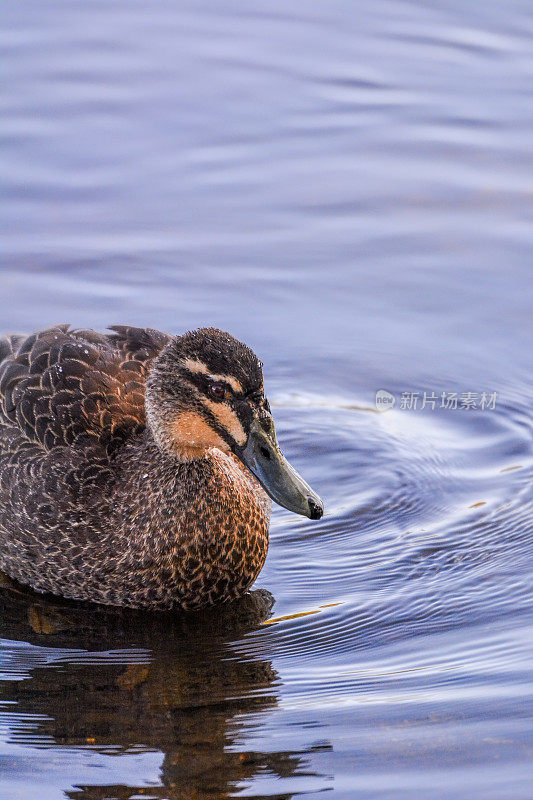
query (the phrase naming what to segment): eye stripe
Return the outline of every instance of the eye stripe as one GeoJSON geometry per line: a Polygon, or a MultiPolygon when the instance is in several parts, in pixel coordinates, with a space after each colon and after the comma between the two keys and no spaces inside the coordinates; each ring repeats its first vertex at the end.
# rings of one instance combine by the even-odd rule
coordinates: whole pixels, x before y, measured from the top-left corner
{"type": "Polygon", "coordinates": [[[170,429],[173,444],[185,458],[197,458],[198,452],[214,446],[226,451],[227,445],[210,424],[198,414],[193,411],[186,411],[178,414],[172,422],[170,429]]]}
{"type": "Polygon", "coordinates": [[[204,375],[214,382],[218,381],[227,383],[236,393],[243,393],[243,388],[240,382],[233,375],[215,374],[211,373],[205,363],[198,360],[187,358],[182,363],[189,371],[196,374],[200,373],[204,375]]]}
{"type": "Polygon", "coordinates": [[[245,444],[247,437],[242,424],[234,410],[226,403],[214,402],[206,399],[202,402],[209,410],[220,426],[224,428],[237,444],[241,446],[245,444]]]}

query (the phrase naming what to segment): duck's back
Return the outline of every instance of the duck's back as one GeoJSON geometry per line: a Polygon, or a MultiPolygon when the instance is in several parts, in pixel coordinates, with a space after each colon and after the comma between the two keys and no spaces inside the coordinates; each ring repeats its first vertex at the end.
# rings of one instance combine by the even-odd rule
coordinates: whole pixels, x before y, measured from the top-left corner
{"type": "Polygon", "coordinates": [[[147,371],[152,360],[170,340],[169,336],[156,330],[114,326],[108,335],[84,330],[70,330],[68,325],[61,325],[40,331],[29,336],[15,335],[4,337],[0,341],[0,438],[17,433],[29,444],[34,443],[49,452],[57,447],[84,447],[98,444],[109,452],[127,437],[145,426],[144,388],[147,371]]]}
{"type": "Polygon", "coordinates": [[[39,587],[38,577],[45,575],[50,561],[68,553],[71,563],[74,546],[73,531],[79,531],[81,546],[90,538],[101,536],[100,530],[91,526],[91,506],[98,503],[100,516],[104,513],[106,496],[112,488],[114,478],[113,459],[118,449],[142,433],[145,425],[144,398],[145,378],[151,362],[171,338],[155,330],[118,326],[109,334],[69,329],[69,325],[59,325],[28,336],[13,335],[0,338],[0,547],[0,568],[21,581],[39,587]]]}

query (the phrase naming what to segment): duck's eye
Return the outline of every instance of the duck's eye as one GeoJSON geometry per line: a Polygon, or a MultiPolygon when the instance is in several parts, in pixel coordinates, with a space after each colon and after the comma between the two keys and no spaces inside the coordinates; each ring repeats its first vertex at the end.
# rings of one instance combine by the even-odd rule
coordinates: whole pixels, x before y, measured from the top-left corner
{"type": "Polygon", "coordinates": [[[230,397],[230,393],[224,384],[219,383],[215,383],[209,385],[209,391],[212,396],[220,400],[226,399],[230,397]]]}

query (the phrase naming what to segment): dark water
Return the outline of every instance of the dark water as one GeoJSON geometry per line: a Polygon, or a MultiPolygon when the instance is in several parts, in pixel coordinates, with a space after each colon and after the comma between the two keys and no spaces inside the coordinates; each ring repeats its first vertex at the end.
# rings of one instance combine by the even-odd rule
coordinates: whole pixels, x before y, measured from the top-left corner
{"type": "Polygon", "coordinates": [[[207,323],[225,328],[252,345],[262,359],[281,441],[288,456],[324,498],[328,514],[317,524],[275,509],[270,554],[254,594],[230,611],[188,619],[118,615],[50,603],[3,589],[1,800],[293,798],[326,792],[333,798],[518,800],[532,797],[532,540],[531,439],[533,182],[533,11],[520,2],[242,2],[40,2],[6,0],[3,17],[3,247],[1,329],[22,331],[62,321],[96,328],[124,321],[178,332],[207,323]],[[379,388],[394,394],[395,408],[378,414],[373,400],[379,388]]]}

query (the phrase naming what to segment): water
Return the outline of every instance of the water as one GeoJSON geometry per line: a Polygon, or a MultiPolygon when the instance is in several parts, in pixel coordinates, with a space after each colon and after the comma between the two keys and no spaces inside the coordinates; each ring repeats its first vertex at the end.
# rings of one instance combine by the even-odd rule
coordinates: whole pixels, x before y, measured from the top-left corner
{"type": "Polygon", "coordinates": [[[62,321],[99,328],[123,321],[178,332],[204,324],[223,327],[250,344],[264,361],[268,391],[284,452],[325,500],[327,515],[315,524],[276,508],[269,557],[252,595],[230,612],[191,619],[112,614],[57,604],[3,589],[1,799],[292,798],[327,792],[331,798],[455,800],[531,798],[532,489],[531,332],[533,14],[527,4],[414,2],[335,3],[225,2],[5,2],[2,36],[7,81],[2,96],[4,177],[1,329],[27,330],[62,321]],[[441,408],[441,393],[475,393],[476,410],[441,408]],[[377,414],[373,398],[380,388],[395,395],[395,408],[377,414]],[[402,408],[404,393],[419,392],[417,409],[402,408]]]}

